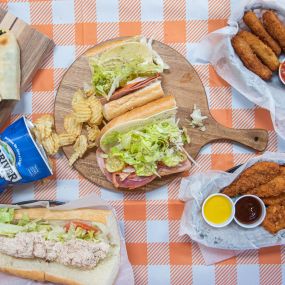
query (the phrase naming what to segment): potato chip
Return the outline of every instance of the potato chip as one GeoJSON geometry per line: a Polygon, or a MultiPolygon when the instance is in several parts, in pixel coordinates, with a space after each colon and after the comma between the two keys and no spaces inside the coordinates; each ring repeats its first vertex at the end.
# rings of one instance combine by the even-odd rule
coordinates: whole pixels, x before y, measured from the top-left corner
{"type": "Polygon", "coordinates": [[[93,86],[90,85],[85,82],[83,85],[83,90],[86,97],[91,97],[89,96],[95,95],[95,91],[93,86]]]}
{"type": "Polygon", "coordinates": [[[34,127],[33,131],[38,141],[41,143],[44,139],[49,137],[52,133],[52,131],[54,127],[54,119],[52,115],[44,115],[40,117],[34,122],[34,127]]]}
{"type": "Polygon", "coordinates": [[[98,126],[94,125],[95,126],[91,127],[87,125],[86,127],[87,133],[88,141],[95,142],[100,133],[100,128],[99,130],[98,126]]]}
{"type": "Polygon", "coordinates": [[[68,115],[64,116],[64,128],[67,133],[75,135],[77,138],[81,133],[82,127],[82,123],[77,122],[76,117],[74,114],[75,113],[69,113],[68,115]]]}
{"type": "Polygon", "coordinates": [[[74,143],[76,139],[77,136],[73,134],[63,133],[58,135],[59,141],[59,143],[60,147],[70,145],[74,143]]]}
{"type": "Polygon", "coordinates": [[[74,164],[74,163],[77,159],[82,157],[87,150],[88,146],[87,137],[84,135],[80,135],[76,140],[76,141],[73,147],[74,151],[69,160],[69,164],[70,166],[74,164]]]}
{"type": "Polygon", "coordinates": [[[99,145],[95,142],[90,143],[88,145],[88,149],[91,149],[98,146],[99,145]]]}
{"type": "Polygon", "coordinates": [[[92,112],[91,117],[88,122],[88,123],[90,126],[99,125],[102,123],[103,117],[103,108],[102,104],[99,99],[94,96],[92,96],[87,99],[88,101],[89,106],[92,112]]]}
{"type": "Polygon", "coordinates": [[[73,108],[75,117],[77,121],[77,122],[81,123],[86,122],[91,118],[91,114],[92,114],[91,110],[87,102],[88,101],[81,101],[74,104],[73,103],[73,108]]]}
{"type": "Polygon", "coordinates": [[[59,144],[59,138],[57,134],[53,132],[52,133],[49,137],[48,137],[43,140],[42,143],[43,146],[48,155],[53,155],[57,153],[59,149],[60,145],[59,144]]]}
{"type": "Polygon", "coordinates": [[[42,135],[40,131],[35,127],[31,129],[31,132],[35,140],[36,139],[41,145],[42,141],[42,135]]]}

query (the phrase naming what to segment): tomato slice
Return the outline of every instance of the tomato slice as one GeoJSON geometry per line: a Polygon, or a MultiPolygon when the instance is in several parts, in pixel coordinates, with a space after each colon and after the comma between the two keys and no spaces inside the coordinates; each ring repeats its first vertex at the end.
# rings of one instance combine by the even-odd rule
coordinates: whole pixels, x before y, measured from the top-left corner
{"type": "Polygon", "coordinates": [[[78,221],[72,221],[65,225],[65,229],[67,232],[70,228],[71,224],[73,224],[76,230],[77,227],[79,227],[87,231],[94,231],[94,233],[96,233],[100,230],[97,227],[89,225],[85,223],[78,221]]]}

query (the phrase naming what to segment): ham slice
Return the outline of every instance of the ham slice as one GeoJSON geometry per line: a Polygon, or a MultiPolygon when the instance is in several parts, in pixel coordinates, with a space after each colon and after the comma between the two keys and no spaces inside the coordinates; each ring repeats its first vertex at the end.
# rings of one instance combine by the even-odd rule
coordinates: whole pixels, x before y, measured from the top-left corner
{"type": "MultiPolygon", "coordinates": [[[[138,90],[143,88],[160,78],[160,74],[157,74],[157,75],[150,77],[146,78],[142,78],[140,81],[136,81],[132,83],[130,83],[116,90],[113,94],[110,99],[110,101],[118,99],[130,93],[138,90]]],[[[106,98],[103,98],[100,100],[102,104],[108,103],[106,98]]]]}
{"type": "Polygon", "coordinates": [[[138,188],[143,186],[154,180],[156,177],[156,175],[148,176],[138,176],[135,174],[131,174],[126,178],[123,180],[121,180],[120,173],[113,173],[113,182],[115,187],[120,188],[126,188],[131,190],[132,189],[138,188]]]}
{"type": "MultiPolygon", "coordinates": [[[[106,170],[104,158],[102,158],[103,151],[99,147],[96,153],[97,157],[97,161],[100,168],[103,173],[109,181],[113,183],[116,188],[120,188],[135,189],[143,186],[149,183],[154,180],[157,176],[156,175],[146,176],[138,176],[134,173],[132,173],[125,175],[126,173],[121,172],[111,173],[106,170]]],[[[186,171],[190,170],[191,164],[189,160],[185,160],[185,161],[181,163],[174,167],[168,167],[164,165],[158,165],[158,174],[161,176],[166,176],[172,174],[186,171]]]]}

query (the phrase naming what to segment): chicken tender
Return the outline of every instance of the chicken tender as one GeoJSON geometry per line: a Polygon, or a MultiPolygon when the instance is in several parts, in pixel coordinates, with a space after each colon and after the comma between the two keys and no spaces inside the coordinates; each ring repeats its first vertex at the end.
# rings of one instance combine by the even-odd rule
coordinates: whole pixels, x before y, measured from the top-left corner
{"type": "Polygon", "coordinates": [[[279,175],[280,171],[280,167],[277,163],[271,162],[262,161],[256,163],[252,166],[243,171],[237,179],[231,184],[223,189],[223,193],[231,197],[237,196],[237,195],[245,193],[259,186],[268,182],[278,175],[279,175]]]}
{"type": "Polygon", "coordinates": [[[264,64],[272,71],[276,71],[279,67],[279,61],[277,57],[270,47],[265,44],[257,37],[253,34],[247,31],[240,31],[238,34],[248,43],[250,47],[253,51],[264,64]]]}
{"type": "Polygon", "coordinates": [[[279,173],[281,174],[275,177],[270,181],[251,190],[246,193],[256,195],[260,197],[266,197],[275,196],[275,197],[283,193],[285,193],[285,167],[280,167],[281,172],[279,173]]]}
{"type": "Polygon", "coordinates": [[[264,26],[268,33],[278,42],[284,52],[285,50],[285,27],[283,24],[277,16],[273,11],[266,11],[263,15],[262,17],[264,26]]]}
{"type": "Polygon", "coordinates": [[[263,202],[268,206],[273,205],[284,205],[285,207],[285,193],[283,193],[277,196],[271,196],[266,198],[262,198],[263,202]]]}
{"type": "Polygon", "coordinates": [[[253,11],[249,11],[244,14],[243,19],[244,22],[255,35],[267,45],[271,48],[276,55],[279,56],[281,52],[281,49],[279,45],[268,33],[265,29],[261,22],[253,11]]]}
{"type": "Polygon", "coordinates": [[[268,231],[273,234],[274,234],[281,230],[285,228],[285,206],[283,205],[274,205],[268,207],[265,219],[263,223],[263,227],[268,231]]]}
{"type": "Polygon", "coordinates": [[[247,42],[238,34],[232,38],[232,45],[235,51],[242,61],[243,63],[246,67],[257,75],[264,80],[269,80],[272,76],[272,71],[266,66],[262,63],[254,53],[247,42]]]}

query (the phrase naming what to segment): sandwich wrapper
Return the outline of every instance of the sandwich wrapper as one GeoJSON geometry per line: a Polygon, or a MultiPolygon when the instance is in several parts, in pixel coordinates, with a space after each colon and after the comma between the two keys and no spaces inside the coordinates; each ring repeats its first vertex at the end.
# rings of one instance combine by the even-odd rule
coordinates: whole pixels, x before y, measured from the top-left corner
{"type": "MultiPolygon", "coordinates": [[[[243,22],[242,18],[246,10],[253,9],[257,16],[261,15],[263,9],[275,9],[281,21],[285,22],[285,0],[240,0],[231,2],[231,14],[228,20],[228,26],[213,32],[208,35],[200,42],[194,45],[190,52],[190,59],[193,64],[201,64],[210,62],[213,66],[218,74],[246,98],[257,105],[270,111],[275,131],[285,140],[285,97],[284,95],[285,87],[280,80],[276,71],[270,81],[264,81],[245,67],[240,59],[235,52],[231,44],[231,38],[239,31],[239,24],[242,29],[248,29],[243,22]]],[[[284,61],[284,54],[280,60],[284,61]]]]}
{"type": "MultiPolygon", "coordinates": [[[[63,205],[52,207],[49,208],[52,210],[72,210],[76,209],[85,208],[104,209],[113,210],[114,215],[116,216],[114,210],[104,201],[100,197],[95,194],[91,194],[80,199],[72,201],[63,205]]],[[[121,239],[121,259],[119,272],[116,279],[114,285],[134,285],[134,276],[133,272],[132,267],[128,259],[125,242],[122,236],[122,234],[118,223],[121,239]]],[[[1,285],[32,285],[37,284],[50,285],[55,284],[48,282],[38,282],[9,275],[0,272],[1,285]]],[[[10,205],[10,207],[17,208],[42,207],[49,207],[48,202],[37,202],[19,206],[15,205],[10,205]]],[[[5,205],[5,207],[9,207],[9,205],[5,205]]],[[[4,205],[0,205],[0,207],[4,205]]]]}
{"type": "Polygon", "coordinates": [[[201,209],[204,200],[210,195],[214,193],[220,192],[221,189],[230,184],[247,168],[260,161],[270,161],[285,165],[285,153],[277,153],[267,152],[260,156],[250,159],[233,173],[218,171],[209,171],[205,173],[197,173],[187,178],[183,178],[180,187],[179,198],[185,202],[185,207],[182,216],[180,226],[180,235],[186,234],[200,245],[201,252],[205,260],[205,264],[212,264],[229,258],[239,253],[243,250],[256,249],[272,246],[285,244],[285,230],[281,230],[277,234],[273,235],[267,231],[261,226],[251,229],[242,228],[233,221],[230,225],[222,228],[215,228],[208,225],[204,220],[202,216],[201,209]]]}

